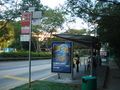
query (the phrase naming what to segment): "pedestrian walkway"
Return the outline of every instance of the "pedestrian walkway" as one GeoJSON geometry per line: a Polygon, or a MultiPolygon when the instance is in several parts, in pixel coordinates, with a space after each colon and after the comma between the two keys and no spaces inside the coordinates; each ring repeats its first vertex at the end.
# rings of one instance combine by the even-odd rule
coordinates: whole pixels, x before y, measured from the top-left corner
{"type": "Polygon", "coordinates": [[[107,65],[103,65],[97,68],[97,86],[98,90],[103,90],[103,88],[104,88],[106,84],[106,81],[107,77],[106,79],[108,72],[108,66],[107,65]]]}
{"type": "MultiPolygon", "coordinates": [[[[72,74],[67,74],[61,73],[60,75],[60,79],[58,79],[58,75],[56,75],[52,77],[47,79],[49,81],[63,83],[70,83],[71,85],[71,83],[75,84],[79,84],[81,88],[82,82],[82,77],[87,75],[89,74],[85,72],[85,66],[83,65],[80,66],[80,71],[78,72],[77,73],[75,68],[74,73],[75,71],[74,76],[74,77],[72,80],[71,75],[72,74]]],[[[99,90],[103,90],[103,87],[105,83],[106,75],[107,67],[109,66],[104,65],[103,66],[99,66],[97,69],[97,87],[99,90]]]]}
{"type": "Polygon", "coordinates": [[[109,72],[108,83],[107,84],[107,88],[104,90],[120,90],[120,70],[114,60],[111,60],[109,63],[109,68],[110,68],[109,72]]]}
{"type": "Polygon", "coordinates": [[[86,75],[84,72],[84,65],[81,65],[80,68],[79,72],[76,72],[76,71],[75,67],[73,71],[74,73],[72,77],[72,74],[66,73],[59,73],[60,75],[60,79],[58,76],[58,74],[57,74],[54,76],[47,79],[49,81],[57,82],[64,83],[70,83],[81,84],[82,82],[81,77],[86,75]]]}
{"type": "MultiPolygon", "coordinates": [[[[97,70],[97,87],[98,89],[96,90],[120,90],[120,70],[114,60],[110,60],[108,64],[105,65],[104,63],[103,65],[98,67],[97,70]]],[[[75,73],[74,75],[74,79],[72,81],[71,76],[70,74],[61,74],[61,79],[58,79],[57,75],[53,77],[48,79],[48,80],[62,83],[72,83],[82,85],[82,76],[88,75],[84,72],[84,66],[82,66],[79,73],[75,73]]]]}

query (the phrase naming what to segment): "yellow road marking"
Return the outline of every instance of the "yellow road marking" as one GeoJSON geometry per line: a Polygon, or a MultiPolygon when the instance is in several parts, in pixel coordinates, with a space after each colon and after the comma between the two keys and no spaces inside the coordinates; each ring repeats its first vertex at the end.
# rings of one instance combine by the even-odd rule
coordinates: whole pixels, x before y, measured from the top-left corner
{"type": "MultiPolygon", "coordinates": [[[[2,77],[12,79],[16,80],[23,81],[28,81],[28,79],[26,78],[19,77],[11,75],[6,75],[2,77]]],[[[57,74],[52,74],[44,78],[39,79],[41,80],[44,80],[51,77],[56,75],[57,74]]],[[[32,81],[32,80],[31,79],[31,81],[32,81]]]]}
{"type": "Polygon", "coordinates": [[[41,80],[44,80],[56,75],[57,74],[52,74],[44,78],[39,79],[41,80]]]}
{"type": "Polygon", "coordinates": [[[4,78],[8,78],[17,80],[24,81],[29,81],[27,80],[29,79],[20,77],[9,75],[5,75],[4,78]]]}

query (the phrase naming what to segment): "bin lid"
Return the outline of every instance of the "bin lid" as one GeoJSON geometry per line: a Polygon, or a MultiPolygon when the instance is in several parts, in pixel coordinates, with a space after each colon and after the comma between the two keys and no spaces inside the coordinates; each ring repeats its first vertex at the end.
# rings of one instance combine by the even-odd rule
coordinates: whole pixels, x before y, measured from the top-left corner
{"type": "Polygon", "coordinates": [[[84,76],[81,78],[87,80],[92,79],[96,79],[96,77],[94,76],[88,75],[90,76],[84,76]]]}

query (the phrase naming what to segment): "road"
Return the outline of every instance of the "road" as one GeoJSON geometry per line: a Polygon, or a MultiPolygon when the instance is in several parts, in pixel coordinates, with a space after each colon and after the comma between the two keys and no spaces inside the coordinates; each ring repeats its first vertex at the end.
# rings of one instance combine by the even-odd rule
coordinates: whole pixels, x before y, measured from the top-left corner
{"type": "MultiPolygon", "coordinates": [[[[0,90],[8,90],[17,86],[19,86],[23,84],[28,83],[29,79],[28,81],[29,75],[29,61],[12,61],[8,62],[0,62],[0,90]]],[[[51,73],[51,60],[35,60],[31,62],[32,72],[32,76],[31,76],[32,81],[37,80],[43,80],[55,75],[56,74],[51,73]]],[[[87,57],[81,57],[81,64],[84,65],[86,63],[87,57]]],[[[84,69],[84,66],[83,68],[79,67],[82,69],[84,69]]]]}
{"type": "MultiPolygon", "coordinates": [[[[8,90],[15,87],[23,84],[28,83],[29,79],[28,81],[29,75],[29,62],[27,61],[21,61],[13,62],[15,61],[11,61],[9,62],[0,62],[0,90],[8,90]]],[[[30,63],[32,63],[31,68],[32,66],[32,75],[31,77],[32,81],[37,80],[42,80],[53,75],[55,75],[51,73],[51,60],[35,60],[30,63]]]]}

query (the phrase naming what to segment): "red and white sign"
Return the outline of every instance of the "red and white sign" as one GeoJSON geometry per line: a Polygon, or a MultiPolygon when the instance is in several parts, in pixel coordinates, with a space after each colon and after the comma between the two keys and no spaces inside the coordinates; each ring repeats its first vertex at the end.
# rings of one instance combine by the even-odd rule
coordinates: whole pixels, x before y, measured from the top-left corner
{"type": "Polygon", "coordinates": [[[30,26],[31,20],[31,13],[27,12],[23,13],[22,12],[22,16],[21,20],[22,18],[21,24],[22,28],[24,26],[30,26]]]}
{"type": "Polygon", "coordinates": [[[21,34],[29,34],[30,32],[30,27],[26,26],[25,27],[21,27],[21,34]]]}
{"type": "Polygon", "coordinates": [[[32,14],[29,12],[24,12],[26,13],[22,13],[21,22],[21,32],[20,41],[29,41],[30,39],[31,25],[31,18],[32,14]]]}

